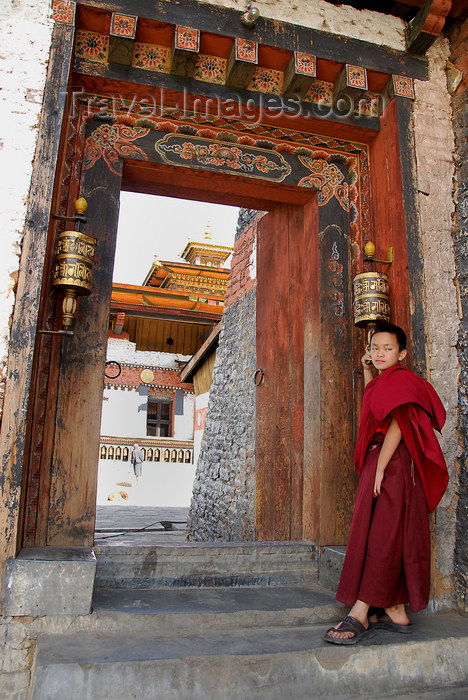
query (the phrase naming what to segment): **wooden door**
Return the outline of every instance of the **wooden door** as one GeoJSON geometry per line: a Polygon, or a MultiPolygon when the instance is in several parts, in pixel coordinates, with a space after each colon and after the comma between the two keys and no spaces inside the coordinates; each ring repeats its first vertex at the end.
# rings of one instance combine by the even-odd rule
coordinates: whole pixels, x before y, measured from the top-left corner
{"type": "Polygon", "coordinates": [[[311,260],[306,256],[306,237],[317,235],[317,203],[315,198],[305,207],[283,204],[267,214],[258,225],[257,282],[257,367],[263,370],[264,377],[257,389],[256,406],[257,435],[256,456],[257,492],[257,529],[261,540],[278,540],[301,539],[303,530],[303,511],[304,465],[303,461],[304,425],[304,296],[313,285],[311,260]]]}
{"type": "Polygon", "coordinates": [[[258,538],[264,540],[290,540],[305,539],[320,544],[344,544],[347,539],[352,511],[355,480],[353,462],[353,346],[350,265],[349,214],[345,202],[332,198],[312,198],[306,206],[280,205],[265,216],[258,225],[257,300],[257,367],[264,372],[263,382],[257,387],[256,402],[257,439],[256,452],[257,493],[256,510],[258,538]]]}

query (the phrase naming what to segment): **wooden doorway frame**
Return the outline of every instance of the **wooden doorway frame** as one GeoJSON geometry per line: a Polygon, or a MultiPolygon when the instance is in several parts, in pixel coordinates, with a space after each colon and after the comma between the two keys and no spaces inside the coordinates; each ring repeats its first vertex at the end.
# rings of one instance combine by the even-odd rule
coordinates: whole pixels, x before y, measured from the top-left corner
{"type": "MultiPolygon", "coordinates": [[[[55,545],[61,544],[92,545],[95,507],[94,486],[89,479],[84,465],[69,448],[70,427],[65,424],[76,420],[76,405],[68,405],[65,396],[88,396],[93,386],[93,372],[84,378],[75,372],[83,363],[83,350],[89,349],[96,375],[101,375],[104,359],[103,350],[105,342],[86,320],[100,318],[101,326],[107,328],[101,310],[94,308],[94,304],[110,297],[113,252],[106,251],[100,258],[95,273],[98,285],[92,296],[81,301],[77,327],[83,328],[83,335],[77,334],[76,339],[61,351],[61,362],[58,382],[62,399],[58,397],[57,404],[62,422],[54,436],[54,443],[57,449],[57,461],[53,461],[55,483],[46,488],[52,506],[44,519],[45,527],[41,532],[47,532],[50,522],[59,535],[41,541],[55,545]],[[74,506],[66,494],[82,489],[87,493],[87,504],[77,501],[74,506]]],[[[254,182],[219,174],[216,178],[205,171],[185,169],[185,185],[180,186],[179,167],[160,165],[150,171],[160,173],[160,180],[150,183],[149,189],[156,193],[169,195],[177,190],[178,196],[225,203],[232,202],[251,207],[270,209],[281,201],[303,206],[311,196],[309,189],[277,183],[254,182]],[[231,194],[225,195],[233,183],[238,183],[240,191],[231,199],[231,194]],[[210,183],[211,189],[208,195],[205,187],[196,187],[199,182],[210,183]],[[218,188],[212,189],[213,181],[221,183],[218,188]],[[263,199],[259,202],[259,195],[263,190],[263,199]]],[[[400,151],[395,134],[398,124],[395,114],[399,106],[395,100],[393,111],[391,104],[383,121],[385,129],[375,136],[370,148],[371,155],[384,153],[387,160],[390,156],[395,167],[389,171],[375,168],[371,176],[374,190],[371,205],[376,220],[381,220],[382,216],[378,209],[376,194],[401,202],[399,215],[382,234],[380,241],[400,244],[402,255],[394,268],[394,281],[398,280],[397,289],[407,289],[406,248],[406,233],[402,199],[400,151]]],[[[115,188],[103,189],[102,182],[108,182],[109,169],[102,159],[91,178],[84,185],[83,193],[90,199],[89,233],[103,229],[109,237],[109,222],[116,226],[118,199],[115,195],[115,188]],[[104,207],[100,200],[104,196],[104,207]]],[[[83,444],[98,444],[98,435],[93,433],[83,418],[79,432],[83,444]]],[[[128,189],[135,189],[135,169],[149,170],[145,165],[131,158],[127,162],[132,175],[128,179],[128,189]]],[[[403,325],[409,325],[408,312],[403,301],[397,297],[396,314],[403,325]]],[[[120,181],[123,162],[116,159],[112,176],[120,181]]],[[[51,464],[51,452],[44,462],[51,464]]],[[[358,264],[358,258],[354,255],[354,264],[358,264]]],[[[17,538],[14,546],[20,546],[17,538]]]]}

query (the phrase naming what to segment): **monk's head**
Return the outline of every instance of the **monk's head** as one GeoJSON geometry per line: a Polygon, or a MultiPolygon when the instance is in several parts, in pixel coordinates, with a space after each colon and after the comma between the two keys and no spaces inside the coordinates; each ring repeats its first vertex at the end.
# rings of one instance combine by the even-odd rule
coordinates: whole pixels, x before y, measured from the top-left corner
{"type": "Polygon", "coordinates": [[[385,323],[379,325],[372,335],[370,345],[370,354],[374,365],[380,373],[391,367],[396,365],[405,358],[407,354],[406,345],[406,333],[399,327],[390,323],[385,323]]]}

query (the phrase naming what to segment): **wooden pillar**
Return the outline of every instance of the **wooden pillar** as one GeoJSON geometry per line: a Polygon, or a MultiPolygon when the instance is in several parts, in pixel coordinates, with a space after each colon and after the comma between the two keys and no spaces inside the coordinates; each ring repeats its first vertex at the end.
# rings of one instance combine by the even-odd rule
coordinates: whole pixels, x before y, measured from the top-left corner
{"type": "Polygon", "coordinates": [[[54,27],[40,124],[23,238],[21,264],[10,339],[7,380],[4,400],[0,449],[2,460],[0,476],[0,610],[2,609],[3,585],[3,575],[7,559],[15,556],[20,545],[17,541],[20,495],[23,478],[23,463],[25,452],[26,428],[31,381],[32,359],[39,313],[42,275],[52,203],[52,196],[59,149],[60,135],[62,127],[74,34],[74,26],[56,23],[54,27]]]}
{"type": "MultiPolygon", "coordinates": [[[[305,256],[309,261],[314,274],[310,274],[312,284],[305,297],[304,311],[305,319],[304,360],[305,369],[304,422],[304,538],[319,544],[346,544],[352,512],[355,480],[353,462],[354,441],[353,367],[352,336],[353,325],[351,301],[349,214],[346,200],[335,195],[325,203],[325,197],[319,198],[318,219],[318,235],[306,235],[305,256]]],[[[341,165],[329,164],[325,167],[342,171],[346,181],[346,169],[341,165]]]]}
{"type": "MultiPolygon", "coordinates": [[[[105,158],[102,153],[92,166],[83,170],[81,194],[88,200],[86,233],[98,239],[91,295],[79,299],[73,338],[65,338],[62,347],[56,413],[56,426],[51,471],[50,500],[47,545],[90,546],[93,542],[101,411],[108,324],[119,205],[122,162],[114,151],[105,158]]],[[[98,144],[100,132],[108,125],[89,122],[88,136],[94,128],[98,144]]]]}

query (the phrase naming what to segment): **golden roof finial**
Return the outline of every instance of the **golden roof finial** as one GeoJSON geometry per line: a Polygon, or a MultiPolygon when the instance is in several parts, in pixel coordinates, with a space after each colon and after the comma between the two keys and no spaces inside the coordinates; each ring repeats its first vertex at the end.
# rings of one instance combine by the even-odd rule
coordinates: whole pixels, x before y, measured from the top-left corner
{"type": "Polygon", "coordinates": [[[211,223],[208,221],[204,235],[204,240],[207,241],[212,241],[213,239],[213,233],[211,229],[211,223]]]}

